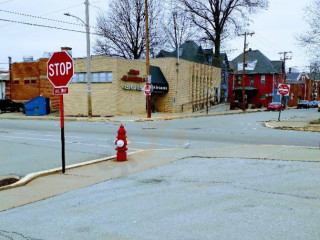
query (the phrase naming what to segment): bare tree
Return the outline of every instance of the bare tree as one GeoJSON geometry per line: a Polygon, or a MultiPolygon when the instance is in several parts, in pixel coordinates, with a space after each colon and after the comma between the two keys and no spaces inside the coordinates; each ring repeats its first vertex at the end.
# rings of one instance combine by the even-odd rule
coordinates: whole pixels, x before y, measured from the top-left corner
{"type": "Polygon", "coordinates": [[[300,46],[304,47],[309,50],[310,54],[307,55],[310,57],[310,62],[317,62],[320,56],[320,17],[319,12],[320,4],[320,0],[313,0],[313,2],[304,9],[305,13],[305,17],[306,21],[309,25],[310,29],[306,31],[299,35],[297,39],[299,43],[300,46]]]}
{"type": "Polygon", "coordinates": [[[192,21],[187,15],[183,5],[176,1],[169,1],[165,3],[169,7],[163,22],[163,26],[164,34],[166,40],[164,46],[166,49],[173,50],[177,49],[179,45],[188,40],[193,40],[197,39],[195,26],[192,21]]]}
{"type": "Polygon", "coordinates": [[[256,12],[259,9],[266,9],[268,6],[268,0],[178,0],[186,6],[187,12],[191,14],[193,23],[199,28],[201,29],[204,34],[202,40],[211,42],[214,47],[214,57],[213,62],[215,66],[220,66],[220,51],[221,43],[225,38],[233,36],[242,31],[249,20],[249,15],[256,12]]]}
{"type": "MultiPolygon", "coordinates": [[[[117,56],[129,59],[138,59],[145,56],[145,0],[112,0],[108,14],[101,12],[97,19],[97,27],[98,29],[97,34],[101,36],[97,38],[94,48],[95,53],[100,54],[105,54],[111,56],[117,56]]],[[[149,38],[150,52],[151,56],[154,56],[161,42],[158,36],[161,32],[157,28],[159,24],[158,22],[160,18],[161,10],[159,1],[149,0],[149,38]]]]}

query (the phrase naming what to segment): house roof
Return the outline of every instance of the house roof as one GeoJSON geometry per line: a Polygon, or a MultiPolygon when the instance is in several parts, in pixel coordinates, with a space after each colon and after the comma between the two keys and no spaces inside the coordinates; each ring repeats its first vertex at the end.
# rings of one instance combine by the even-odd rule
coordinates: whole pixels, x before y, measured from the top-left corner
{"type": "Polygon", "coordinates": [[[286,76],[286,81],[289,82],[295,82],[299,81],[300,73],[287,73],[286,76]]]}
{"type": "MultiPolygon", "coordinates": [[[[277,68],[274,67],[279,65],[277,64],[279,63],[273,63],[263,54],[258,50],[248,50],[250,51],[246,51],[246,64],[248,64],[246,68],[246,74],[270,74],[279,73],[277,68]],[[249,67],[250,64],[250,69],[249,67]]],[[[242,71],[243,57],[243,53],[230,62],[230,66],[233,70],[238,72],[239,73],[243,72],[242,71]]]]}
{"type": "Polygon", "coordinates": [[[279,75],[280,74],[282,73],[283,64],[283,61],[279,60],[277,61],[271,61],[271,63],[279,75]]]}
{"type": "MultiPolygon", "coordinates": [[[[180,58],[183,59],[190,61],[196,62],[204,64],[208,64],[206,59],[204,51],[201,46],[199,46],[193,41],[187,41],[181,45],[179,49],[180,58]]],[[[157,57],[176,57],[177,55],[177,50],[173,50],[175,51],[169,53],[169,52],[162,50],[161,50],[157,57]]]]}

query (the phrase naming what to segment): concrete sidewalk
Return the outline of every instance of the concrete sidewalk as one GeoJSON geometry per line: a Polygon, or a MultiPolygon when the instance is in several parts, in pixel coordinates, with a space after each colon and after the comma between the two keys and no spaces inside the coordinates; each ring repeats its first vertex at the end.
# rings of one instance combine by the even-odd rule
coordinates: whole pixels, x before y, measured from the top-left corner
{"type": "MultiPolygon", "coordinates": [[[[90,118],[86,117],[68,116],[65,116],[65,121],[77,121],[100,122],[124,122],[147,121],[157,121],[177,119],[188,118],[193,118],[209,116],[214,116],[236,114],[245,113],[241,110],[229,110],[229,104],[220,104],[214,106],[210,108],[207,115],[206,110],[194,112],[189,111],[185,112],[173,113],[167,113],[157,112],[151,114],[151,118],[147,118],[147,114],[127,115],[122,116],[104,117],[94,117],[90,118]]],[[[0,119],[28,120],[50,120],[59,121],[60,119],[58,112],[43,116],[26,116],[22,113],[6,113],[0,114],[0,119]]],[[[265,107],[260,109],[247,109],[246,113],[251,113],[265,111],[265,107]]]]}
{"type": "Polygon", "coordinates": [[[305,161],[320,162],[319,153],[320,149],[314,148],[283,146],[275,146],[265,145],[247,146],[246,145],[233,147],[202,149],[177,149],[149,150],[132,153],[128,156],[128,161],[124,162],[118,162],[114,161],[114,157],[92,161],[75,166],[70,166],[66,168],[66,173],[62,174],[60,169],[55,169],[44,172],[34,173],[25,177],[15,184],[0,188],[0,211],[3,211],[33,202],[38,201],[70,191],[92,185],[147,169],[152,168],[178,160],[196,156],[208,158],[235,158],[258,159],[264,159],[288,161],[305,161]]]}
{"type": "Polygon", "coordinates": [[[308,114],[310,115],[306,115],[303,117],[298,117],[287,119],[286,119],[279,121],[269,121],[265,122],[266,127],[277,129],[290,130],[301,131],[305,131],[320,132],[320,124],[310,124],[310,123],[320,119],[320,114],[308,114]]]}

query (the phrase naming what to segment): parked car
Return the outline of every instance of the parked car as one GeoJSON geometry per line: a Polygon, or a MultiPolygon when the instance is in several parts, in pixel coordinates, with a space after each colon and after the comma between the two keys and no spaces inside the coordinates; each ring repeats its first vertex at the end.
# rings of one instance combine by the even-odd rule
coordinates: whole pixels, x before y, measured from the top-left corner
{"type": "Polygon", "coordinates": [[[8,99],[0,99],[0,113],[5,112],[24,112],[25,108],[24,104],[19,102],[15,102],[8,99]]]}
{"type": "Polygon", "coordinates": [[[309,107],[312,108],[318,108],[318,102],[316,101],[310,101],[309,103],[309,107]]]}
{"type": "Polygon", "coordinates": [[[269,103],[267,107],[267,111],[279,111],[280,109],[282,110],[286,109],[285,108],[284,104],[282,104],[279,102],[273,102],[269,103]]]}
{"type": "Polygon", "coordinates": [[[298,103],[297,108],[299,109],[303,108],[307,108],[308,110],[309,106],[309,101],[307,100],[300,100],[298,103]]]}

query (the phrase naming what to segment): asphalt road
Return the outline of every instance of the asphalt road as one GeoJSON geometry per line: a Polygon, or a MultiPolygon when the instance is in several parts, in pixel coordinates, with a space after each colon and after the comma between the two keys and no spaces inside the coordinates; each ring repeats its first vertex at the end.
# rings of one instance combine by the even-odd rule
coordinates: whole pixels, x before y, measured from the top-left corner
{"type": "Polygon", "coordinates": [[[0,240],[16,239],[43,240],[69,239],[146,240],[174,240],[181,239],[196,240],[200,239],[239,240],[257,239],[262,240],[299,240],[303,239],[314,240],[320,239],[320,193],[319,189],[320,163],[304,162],[234,159],[189,158],[182,160],[176,161],[166,165],[71,192],[42,201],[6,211],[0,213],[0,240]]]}
{"type": "MultiPolygon", "coordinates": [[[[161,149],[187,147],[196,149],[207,148],[218,148],[224,146],[262,144],[318,147],[320,139],[319,133],[287,131],[269,129],[264,126],[264,121],[275,120],[279,117],[277,112],[262,112],[256,113],[182,119],[167,121],[138,122],[124,123],[127,133],[129,144],[129,152],[141,149],[161,149]]],[[[24,176],[29,173],[61,167],[61,139],[59,121],[13,120],[0,119],[0,141],[1,163],[0,176],[12,175],[24,176]]],[[[95,159],[116,154],[114,142],[120,123],[86,122],[65,122],[66,148],[66,163],[71,164],[95,159]]],[[[316,113],[316,109],[293,109],[282,112],[282,119],[299,117],[312,113],[316,113]]]]}

